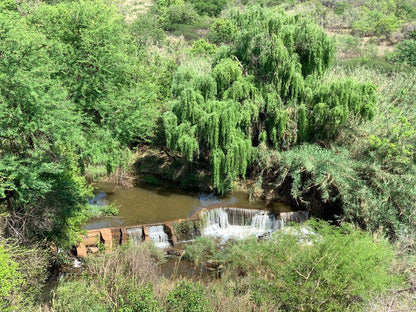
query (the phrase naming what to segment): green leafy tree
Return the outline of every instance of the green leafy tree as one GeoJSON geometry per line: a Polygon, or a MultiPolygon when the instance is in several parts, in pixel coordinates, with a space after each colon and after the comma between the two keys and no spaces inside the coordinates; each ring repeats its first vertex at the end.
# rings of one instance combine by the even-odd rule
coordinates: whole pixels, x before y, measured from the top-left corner
{"type": "Polygon", "coordinates": [[[329,140],[335,138],[350,119],[369,120],[374,116],[376,105],[375,89],[372,85],[358,83],[345,79],[334,81],[326,81],[323,75],[333,62],[335,50],[333,41],[318,26],[297,16],[290,16],[279,10],[267,10],[254,5],[243,12],[235,11],[227,21],[235,31],[230,47],[220,47],[213,57],[212,71],[200,74],[186,67],[179,68],[172,81],[172,95],[171,110],[164,115],[164,129],[167,147],[182,153],[189,162],[198,159],[210,159],[214,187],[221,192],[228,190],[233,179],[244,176],[255,158],[257,146],[261,141],[276,149],[285,149],[303,141],[329,140]]]}

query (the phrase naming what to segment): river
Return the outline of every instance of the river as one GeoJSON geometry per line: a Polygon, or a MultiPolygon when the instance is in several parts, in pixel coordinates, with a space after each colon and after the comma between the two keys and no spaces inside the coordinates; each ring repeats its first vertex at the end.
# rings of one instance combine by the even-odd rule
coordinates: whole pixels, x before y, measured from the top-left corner
{"type": "Polygon", "coordinates": [[[143,184],[138,184],[134,187],[128,188],[123,188],[115,186],[111,184],[97,184],[95,187],[95,198],[90,200],[90,204],[103,205],[113,204],[118,207],[119,211],[118,216],[113,216],[101,217],[90,220],[86,225],[86,229],[92,229],[108,227],[116,227],[160,222],[189,217],[194,213],[202,208],[216,204],[231,204],[237,207],[243,207],[257,209],[267,209],[275,212],[290,211],[290,207],[280,203],[274,203],[267,206],[263,200],[249,201],[247,193],[235,192],[222,197],[211,194],[200,192],[194,192],[181,190],[172,186],[151,186],[143,184]]]}

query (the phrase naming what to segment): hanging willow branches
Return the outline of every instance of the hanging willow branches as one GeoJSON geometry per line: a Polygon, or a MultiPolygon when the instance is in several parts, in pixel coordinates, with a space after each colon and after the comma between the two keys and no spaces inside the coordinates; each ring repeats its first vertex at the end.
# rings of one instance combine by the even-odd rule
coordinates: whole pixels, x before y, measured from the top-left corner
{"type": "Polygon", "coordinates": [[[334,43],[320,27],[297,16],[290,16],[281,11],[267,10],[254,6],[243,12],[236,11],[231,14],[230,22],[238,29],[233,40],[228,47],[222,46],[213,57],[212,71],[202,74],[189,67],[179,67],[173,79],[171,110],[164,114],[163,122],[167,147],[182,153],[185,159],[192,161],[198,157],[209,157],[214,187],[220,192],[227,191],[232,181],[239,177],[244,177],[256,154],[256,146],[262,142],[275,149],[286,149],[296,144],[318,140],[329,140],[335,137],[351,117],[366,121],[374,116],[376,105],[375,89],[372,85],[358,83],[348,79],[341,79],[337,81],[326,81],[324,73],[333,63],[335,52],[334,43]]]}

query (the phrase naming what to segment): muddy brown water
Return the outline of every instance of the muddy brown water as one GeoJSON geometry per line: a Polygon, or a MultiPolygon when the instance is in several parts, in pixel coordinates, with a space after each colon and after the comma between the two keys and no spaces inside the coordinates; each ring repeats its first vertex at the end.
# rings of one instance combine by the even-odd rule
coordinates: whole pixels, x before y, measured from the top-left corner
{"type": "Polygon", "coordinates": [[[90,204],[100,205],[115,204],[119,210],[118,216],[101,217],[90,220],[86,226],[87,230],[106,227],[115,227],[144,224],[149,223],[155,223],[189,217],[194,213],[203,208],[216,204],[231,204],[237,207],[243,207],[257,209],[270,209],[274,211],[290,211],[290,207],[284,204],[276,203],[266,206],[265,202],[260,200],[254,201],[249,201],[247,193],[235,192],[223,197],[201,192],[184,191],[172,186],[155,187],[143,184],[139,184],[131,188],[125,188],[117,187],[111,184],[99,184],[95,186],[95,198],[90,200],[90,204]]]}

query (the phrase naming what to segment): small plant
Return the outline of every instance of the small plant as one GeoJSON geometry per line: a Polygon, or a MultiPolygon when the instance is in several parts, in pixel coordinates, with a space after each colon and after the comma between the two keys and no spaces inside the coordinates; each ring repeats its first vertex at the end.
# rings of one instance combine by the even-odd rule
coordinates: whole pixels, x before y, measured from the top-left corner
{"type": "Polygon", "coordinates": [[[175,232],[179,240],[189,240],[194,238],[196,232],[198,231],[197,226],[198,222],[196,222],[188,220],[183,220],[179,223],[175,223],[174,226],[175,232]]]}
{"type": "Polygon", "coordinates": [[[197,265],[201,264],[207,261],[211,261],[216,258],[217,250],[218,250],[217,243],[213,239],[206,237],[198,237],[191,245],[187,245],[186,249],[185,258],[192,261],[197,265]]]}
{"type": "Polygon", "coordinates": [[[205,291],[203,287],[200,283],[193,283],[189,281],[181,281],[175,288],[175,289],[168,294],[167,299],[168,311],[195,312],[201,312],[208,311],[207,307],[208,301],[207,302],[205,291]]]}

